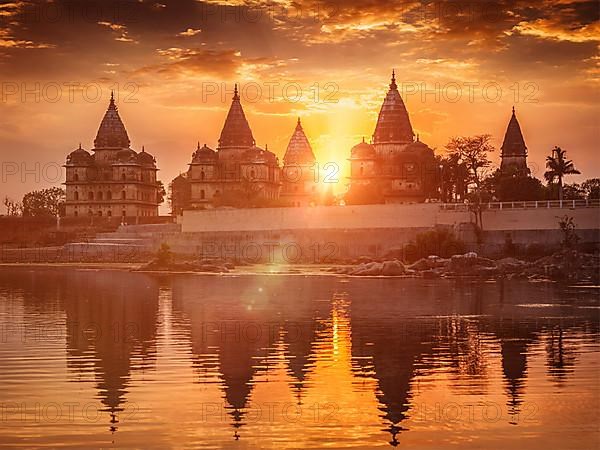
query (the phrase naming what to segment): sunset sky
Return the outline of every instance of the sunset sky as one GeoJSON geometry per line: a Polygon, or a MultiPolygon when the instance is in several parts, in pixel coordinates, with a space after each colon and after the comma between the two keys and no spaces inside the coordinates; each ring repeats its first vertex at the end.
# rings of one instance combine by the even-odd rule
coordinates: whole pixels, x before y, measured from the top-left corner
{"type": "MultiPolygon", "coordinates": [[[[350,148],[364,137],[369,140],[393,69],[413,126],[420,139],[440,153],[451,136],[490,133],[499,148],[514,104],[529,151],[529,164],[535,176],[542,177],[544,158],[555,145],[561,146],[583,174],[567,182],[600,176],[597,152],[599,139],[598,54],[600,35],[598,2],[573,0],[433,2],[399,2],[370,0],[314,1],[236,1],[148,0],[109,2],[48,1],[0,3],[0,149],[2,157],[2,194],[19,200],[28,191],[62,183],[50,168],[64,164],[66,155],[80,144],[90,150],[113,88],[134,150],[143,147],[155,156],[164,184],[186,169],[198,141],[215,149],[235,82],[241,83],[242,102],[257,144],[276,153],[281,160],[299,115],[321,165],[331,161],[343,165],[338,191],[343,190],[350,148]],[[41,177],[21,173],[10,175],[15,163],[32,171],[39,162],[41,177]]],[[[499,164],[499,150],[492,159],[499,164]]]]}

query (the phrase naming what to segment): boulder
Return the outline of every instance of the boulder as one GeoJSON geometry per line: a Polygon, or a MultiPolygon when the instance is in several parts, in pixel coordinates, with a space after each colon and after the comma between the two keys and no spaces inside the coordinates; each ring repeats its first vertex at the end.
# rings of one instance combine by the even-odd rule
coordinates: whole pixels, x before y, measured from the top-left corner
{"type": "Polygon", "coordinates": [[[385,276],[395,276],[404,275],[406,269],[403,263],[397,260],[393,260],[391,261],[386,261],[382,263],[382,267],[381,274],[385,276]]]}
{"type": "Polygon", "coordinates": [[[508,257],[496,261],[496,265],[500,272],[504,274],[515,274],[523,272],[526,267],[527,267],[527,263],[521,260],[514,258],[508,257]]]}
{"type": "Polygon", "coordinates": [[[383,265],[382,263],[374,262],[364,264],[360,264],[355,270],[350,273],[351,275],[362,276],[374,276],[381,275],[382,271],[383,265]]]}
{"type": "Polygon", "coordinates": [[[412,264],[408,266],[409,269],[417,271],[421,271],[430,269],[430,265],[427,259],[425,258],[421,258],[412,264]]]}
{"type": "Polygon", "coordinates": [[[444,267],[449,263],[449,259],[442,258],[436,255],[429,255],[426,261],[430,269],[431,268],[437,268],[444,267]]]}

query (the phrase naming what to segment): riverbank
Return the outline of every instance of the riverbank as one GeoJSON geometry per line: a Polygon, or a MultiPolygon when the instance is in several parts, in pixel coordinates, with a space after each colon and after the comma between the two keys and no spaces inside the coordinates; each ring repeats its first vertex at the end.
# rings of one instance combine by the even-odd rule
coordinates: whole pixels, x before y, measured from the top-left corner
{"type": "Polygon", "coordinates": [[[442,258],[435,256],[420,259],[411,265],[396,259],[375,261],[365,257],[351,264],[276,264],[272,263],[260,264],[253,264],[216,260],[184,260],[164,262],[155,259],[149,263],[131,262],[16,262],[0,263],[0,270],[4,267],[43,268],[67,268],[83,270],[111,270],[153,274],[189,274],[221,276],[270,275],[330,276],[384,278],[417,278],[430,279],[441,278],[454,279],[458,278],[490,280],[499,279],[516,279],[534,281],[547,281],[571,283],[587,283],[591,285],[600,285],[600,256],[571,250],[567,250],[532,261],[526,261],[509,257],[496,260],[481,257],[473,252],[455,255],[450,258],[442,258]]]}

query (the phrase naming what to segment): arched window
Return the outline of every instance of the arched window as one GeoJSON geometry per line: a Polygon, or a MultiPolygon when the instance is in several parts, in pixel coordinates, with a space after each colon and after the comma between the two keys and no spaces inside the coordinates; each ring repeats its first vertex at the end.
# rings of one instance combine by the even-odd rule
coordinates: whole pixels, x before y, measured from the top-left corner
{"type": "Polygon", "coordinates": [[[203,180],[205,179],[205,175],[204,171],[201,171],[200,175],[200,179],[203,180]]]}
{"type": "Polygon", "coordinates": [[[102,215],[102,211],[98,211],[98,216],[101,217],[102,215]]]}
{"type": "Polygon", "coordinates": [[[75,182],[79,181],[79,177],[77,173],[75,173],[73,177],[74,181],[77,181],[75,182]]]}
{"type": "Polygon", "coordinates": [[[110,217],[112,216],[112,211],[109,210],[107,213],[107,216],[110,217]]]}
{"type": "Polygon", "coordinates": [[[103,194],[100,190],[97,194],[97,198],[98,200],[102,200],[103,198],[103,194]]]}
{"type": "Polygon", "coordinates": [[[122,212],[122,216],[125,217],[126,216],[126,212],[124,209],[122,212]]]}
{"type": "Polygon", "coordinates": [[[106,194],[106,199],[108,200],[112,200],[112,193],[111,191],[107,191],[106,194]]]}
{"type": "Polygon", "coordinates": [[[122,199],[126,199],[126,193],[124,189],[121,193],[121,197],[122,199]]]}
{"type": "Polygon", "coordinates": [[[74,200],[77,200],[75,201],[79,200],[79,194],[76,190],[74,193],[74,200]]]}
{"type": "Polygon", "coordinates": [[[93,211],[91,209],[88,211],[88,215],[91,216],[93,215],[93,211]]]}
{"type": "Polygon", "coordinates": [[[360,168],[360,175],[362,176],[364,172],[364,169],[362,165],[360,168]]]}
{"type": "Polygon", "coordinates": [[[90,191],[88,194],[88,198],[89,200],[93,200],[94,199],[94,195],[93,192],[90,191]]]}
{"type": "Polygon", "coordinates": [[[77,217],[78,215],[78,211],[74,211],[74,216],[77,217]]]}
{"type": "Polygon", "coordinates": [[[206,191],[202,190],[200,192],[200,197],[201,199],[205,199],[205,192],[206,191]]]}
{"type": "Polygon", "coordinates": [[[253,180],[255,179],[255,171],[253,168],[250,173],[250,179],[253,180]]]}
{"type": "Polygon", "coordinates": [[[124,182],[126,179],[126,174],[124,173],[121,174],[121,178],[124,182]]]}

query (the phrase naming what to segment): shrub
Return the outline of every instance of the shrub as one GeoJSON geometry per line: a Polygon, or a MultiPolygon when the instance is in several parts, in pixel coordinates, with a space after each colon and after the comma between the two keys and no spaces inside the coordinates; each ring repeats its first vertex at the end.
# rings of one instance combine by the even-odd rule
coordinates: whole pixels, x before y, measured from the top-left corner
{"type": "Polygon", "coordinates": [[[173,259],[173,255],[168,244],[164,243],[162,243],[157,253],[156,257],[157,263],[163,266],[169,265],[172,261],[173,259]]]}
{"type": "Polygon", "coordinates": [[[409,262],[432,255],[436,255],[444,258],[448,258],[455,254],[463,254],[465,251],[465,245],[463,241],[457,238],[452,230],[447,228],[436,228],[436,229],[420,233],[418,233],[414,241],[411,241],[410,245],[407,249],[406,258],[409,262]]]}

